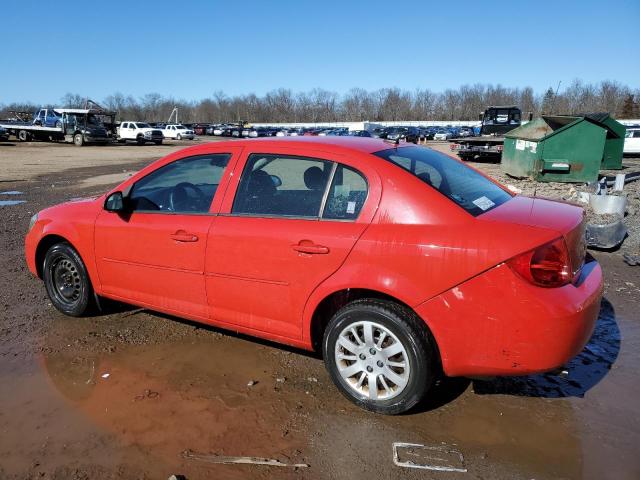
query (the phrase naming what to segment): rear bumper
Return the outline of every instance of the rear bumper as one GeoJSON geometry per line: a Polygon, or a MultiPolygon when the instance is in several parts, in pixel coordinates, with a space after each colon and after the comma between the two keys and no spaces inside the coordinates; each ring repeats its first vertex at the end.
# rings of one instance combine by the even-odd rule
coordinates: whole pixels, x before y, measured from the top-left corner
{"type": "Polygon", "coordinates": [[[547,289],[533,286],[514,274],[507,265],[502,264],[417,307],[416,311],[431,329],[439,348],[444,372],[450,376],[492,376],[523,375],[553,370],[563,365],[582,350],[592,334],[599,311],[603,285],[602,271],[598,263],[594,261],[585,264],[579,282],[564,287],[547,289]]]}

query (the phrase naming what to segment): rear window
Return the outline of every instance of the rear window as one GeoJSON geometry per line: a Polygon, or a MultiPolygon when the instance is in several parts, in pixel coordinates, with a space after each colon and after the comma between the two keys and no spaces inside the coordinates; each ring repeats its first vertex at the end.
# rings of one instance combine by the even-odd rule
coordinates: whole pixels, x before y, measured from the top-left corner
{"type": "Polygon", "coordinates": [[[471,214],[477,216],[502,204],[510,199],[511,195],[488,179],[474,170],[455,160],[441,153],[430,149],[418,147],[400,147],[376,152],[375,155],[391,162],[404,169],[435,189],[471,214]]]}

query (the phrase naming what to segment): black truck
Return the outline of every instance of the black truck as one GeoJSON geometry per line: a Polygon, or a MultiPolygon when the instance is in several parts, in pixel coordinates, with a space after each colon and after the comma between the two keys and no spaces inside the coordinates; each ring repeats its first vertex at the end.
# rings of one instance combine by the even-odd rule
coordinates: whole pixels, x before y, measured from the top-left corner
{"type": "Polygon", "coordinates": [[[471,160],[478,159],[499,161],[502,153],[504,141],[504,134],[520,126],[521,124],[521,109],[516,106],[490,106],[480,115],[481,125],[479,136],[471,137],[461,137],[448,139],[452,142],[451,149],[463,160],[471,160]]]}

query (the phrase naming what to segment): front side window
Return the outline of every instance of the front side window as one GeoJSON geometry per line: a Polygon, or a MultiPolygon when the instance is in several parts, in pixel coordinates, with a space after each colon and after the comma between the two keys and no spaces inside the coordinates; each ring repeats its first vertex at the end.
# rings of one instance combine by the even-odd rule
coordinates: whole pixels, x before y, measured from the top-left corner
{"type": "Polygon", "coordinates": [[[334,162],[318,159],[303,157],[272,154],[251,154],[248,159],[242,175],[232,209],[232,214],[305,217],[319,217],[323,198],[334,162]]]}
{"type": "Polygon", "coordinates": [[[439,152],[430,149],[419,147],[402,147],[375,152],[375,155],[391,162],[409,172],[442,194],[472,215],[477,216],[502,204],[511,199],[511,195],[481,174],[459,162],[439,152]]]}
{"type": "Polygon", "coordinates": [[[232,154],[213,154],[191,157],[176,161],[162,167],[135,183],[129,196],[131,208],[135,211],[178,213],[207,213],[231,155],[232,154]]]}

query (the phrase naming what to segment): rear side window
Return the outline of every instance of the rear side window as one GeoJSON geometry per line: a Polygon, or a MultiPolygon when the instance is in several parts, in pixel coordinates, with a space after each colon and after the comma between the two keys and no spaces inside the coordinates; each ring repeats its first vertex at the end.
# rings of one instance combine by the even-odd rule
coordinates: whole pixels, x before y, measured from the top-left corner
{"type": "Polygon", "coordinates": [[[430,149],[419,147],[402,147],[377,152],[375,155],[389,161],[406,170],[442,194],[474,216],[479,215],[504,203],[510,199],[511,195],[478,172],[443,154],[430,149]]]}
{"type": "Polygon", "coordinates": [[[323,197],[326,190],[332,168],[333,162],[313,158],[293,156],[266,154],[251,154],[248,159],[242,175],[232,209],[232,214],[303,217],[319,217],[323,197]]]}
{"type": "Polygon", "coordinates": [[[367,183],[364,177],[357,171],[343,165],[338,165],[336,169],[328,195],[323,214],[323,219],[351,220],[355,220],[358,216],[363,206],[367,196],[367,183]]]}

